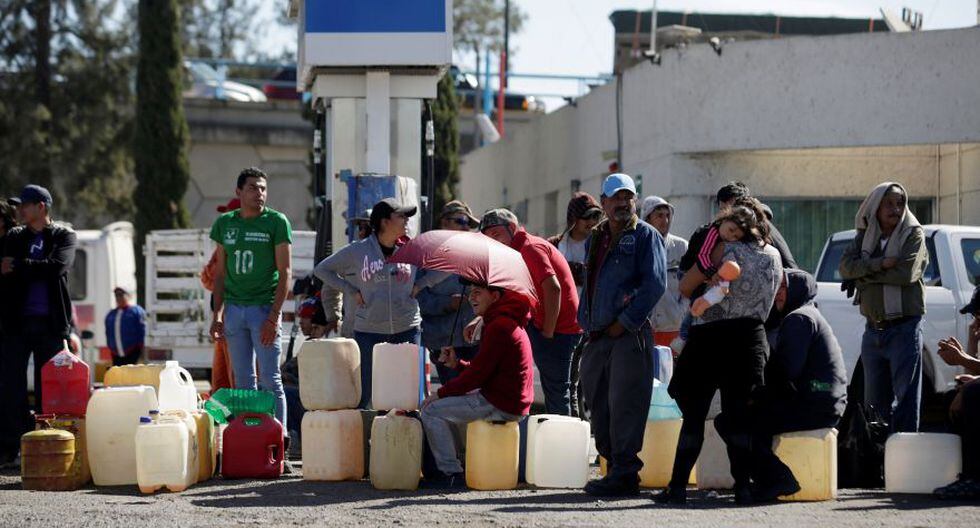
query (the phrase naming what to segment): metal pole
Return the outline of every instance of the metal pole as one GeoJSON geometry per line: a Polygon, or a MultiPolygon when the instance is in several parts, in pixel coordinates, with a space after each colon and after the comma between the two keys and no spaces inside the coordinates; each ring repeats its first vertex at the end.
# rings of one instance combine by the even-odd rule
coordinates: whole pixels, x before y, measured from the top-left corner
{"type": "MultiPolygon", "coordinates": [[[[505,71],[509,71],[509,64],[505,61],[509,60],[509,34],[510,0],[505,0],[504,23],[504,40],[503,44],[504,60],[503,67],[505,71]]],[[[503,87],[508,88],[508,80],[506,76],[503,79],[503,87]]],[[[977,16],[980,16],[979,12],[977,16]]]]}
{"type": "Polygon", "coordinates": [[[651,53],[656,51],[657,16],[657,0],[653,0],[653,3],[651,15],[651,24],[650,48],[651,53]]]}
{"type": "Polygon", "coordinates": [[[506,63],[507,59],[506,52],[502,50],[500,60],[500,72],[499,87],[497,99],[497,127],[502,139],[505,135],[504,122],[505,98],[506,72],[506,63]]]}

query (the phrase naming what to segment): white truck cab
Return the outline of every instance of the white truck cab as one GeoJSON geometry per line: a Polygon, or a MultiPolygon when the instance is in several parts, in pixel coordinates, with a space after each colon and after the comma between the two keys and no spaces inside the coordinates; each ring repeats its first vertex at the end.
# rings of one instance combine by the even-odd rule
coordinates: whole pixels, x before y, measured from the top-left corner
{"type": "MultiPolygon", "coordinates": [[[[930,388],[937,393],[944,393],[955,388],[955,376],[963,372],[962,368],[949,366],[938,355],[938,340],[954,335],[961,343],[966,343],[967,330],[973,316],[960,314],[958,310],[969,302],[980,275],[980,226],[925,225],[924,229],[929,257],[929,265],[925,272],[926,313],[923,319],[923,388],[930,388]]],[[[841,346],[850,380],[860,355],[865,321],[858,309],[840,288],[842,280],[838,268],[843,252],[854,240],[856,230],[834,233],[825,244],[816,272],[818,291],[816,300],[820,311],[830,324],[841,346]]]]}

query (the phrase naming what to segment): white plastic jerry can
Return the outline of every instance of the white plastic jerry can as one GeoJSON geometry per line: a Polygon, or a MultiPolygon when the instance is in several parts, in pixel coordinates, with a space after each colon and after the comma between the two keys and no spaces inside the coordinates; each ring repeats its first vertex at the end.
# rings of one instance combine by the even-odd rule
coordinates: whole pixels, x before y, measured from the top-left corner
{"type": "Polygon", "coordinates": [[[421,473],[423,446],[422,423],[417,419],[399,414],[397,410],[392,410],[387,415],[375,417],[372,426],[370,444],[370,459],[369,470],[371,483],[377,490],[414,490],[418,488],[421,473]]]}
{"type": "Polygon", "coordinates": [[[184,410],[188,412],[192,412],[198,409],[197,394],[193,379],[188,371],[179,366],[178,361],[167,361],[164,368],[160,373],[159,411],[178,410],[184,410]]]}
{"type": "Polygon", "coordinates": [[[338,410],[336,411],[310,411],[305,414],[301,425],[303,461],[303,476],[304,480],[329,481],[360,480],[364,474],[364,433],[361,412],[357,410],[338,410]]]}
{"type": "Polygon", "coordinates": [[[191,483],[191,478],[188,472],[189,444],[189,432],[184,421],[176,417],[162,418],[156,422],[147,417],[143,417],[135,435],[135,442],[137,481],[140,491],[144,493],[152,493],[163,487],[167,487],[170,491],[177,492],[185,490],[191,483]]]}
{"type": "Polygon", "coordinates": [[[298,355],[298,366],[300,381],[300,398],[306,410],[330,410],[351,409],[357,407],[361,397],[360,354],[357,344],[353,339],[341,338],[333,338],[305,341],[298,355]]]}
{"type": "Polygon", "coordinates": [[[533,437],[529,432],[529,442],[534,439],[528,450],[528,465],[531,465],[531,453],[534,453],[533,472],[534,484],[540,487],[557,488],[583,488],[588,481],[589,475],[589,463],[588,459],[590,427],[588,423],[577,419],[550,419],[539,422],[533,437]]]}
{"type": "Polygon", "coordinates": [[[95,391],[89,401],[86,412],[86,443],[93,481],[96,486],[132,485],[137,483],[135,436],[141,417],[149,416],[151,410],[156,409],[157,400],[153,387],[145,386],[111,387],[95,391]]]}
{"type": "Polygon", "coordinates": [[[408,343],[398,344],[381,343],[376,345],[373,350],[372,381],[372,398],[371,405],[373,409],[382,410],[398,409],[407,410],[418,410],[419,403],[421,371],[420,356],[418,345],[408,343]]]}

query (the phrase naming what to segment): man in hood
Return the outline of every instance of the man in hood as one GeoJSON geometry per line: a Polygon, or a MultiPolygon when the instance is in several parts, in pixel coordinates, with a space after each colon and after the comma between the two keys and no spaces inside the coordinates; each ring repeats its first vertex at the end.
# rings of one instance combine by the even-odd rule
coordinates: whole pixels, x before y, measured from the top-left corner
{"type": "Polygon", "coordinates": [[[853,243],[843,254],[839,268],[842,278],[856,287],[855,301],[866,320],[866,327],[862,342],[861,359],[864,369],[865,401],[890,423],[893,432],[916,432],[919,426],[922,368],[922,338],[921,321],[925,311],[925,295],[923,274],[929,262],[923,229],[908,207],[908,193],[899,183],[885,182],[876,187],[862,203],[855,218],[857,233],[853,243]]]}
{"type": "MultiPolygon", "coordinates": [[[[752,403],[753,429],[753,499],[764,502],[799,491],[799,485],[788,467],[774,455],[771,448],[773,436],[782,433],[835,427],[843,413],[846,403],[847,380],[841,350],[830,326],[818,310],[814,302],[818,286],[813,276],[803,270],[787,269],[776,295],[769,323],[778,325],[765,372],[766,385],[754,398],[752,403]]],[[[719,431],[726,429],[725,424],[715,421],[719,431]]]]}

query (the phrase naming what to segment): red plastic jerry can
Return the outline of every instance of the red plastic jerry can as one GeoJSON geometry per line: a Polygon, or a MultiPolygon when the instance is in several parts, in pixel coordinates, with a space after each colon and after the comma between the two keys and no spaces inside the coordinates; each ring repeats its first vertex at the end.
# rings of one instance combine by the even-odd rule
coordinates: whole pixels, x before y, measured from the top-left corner
{"type": "Polygon", "coordinates": [[[41,368],[42,400],[42,410],[44,414],[68,415],[78,417],[84,417],[91,392],[89,366],[77,356],[66,349],[58,353],[41,368]]]}
{"type": "Polygon", "coordinates": [[[222,475],[226,478],[277,478],[282,475],[284,464],[284,431],[282,425],[273,417],[266,414],[248,413],[235,417],[223,432],[222,475]]]}

